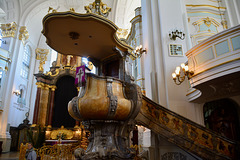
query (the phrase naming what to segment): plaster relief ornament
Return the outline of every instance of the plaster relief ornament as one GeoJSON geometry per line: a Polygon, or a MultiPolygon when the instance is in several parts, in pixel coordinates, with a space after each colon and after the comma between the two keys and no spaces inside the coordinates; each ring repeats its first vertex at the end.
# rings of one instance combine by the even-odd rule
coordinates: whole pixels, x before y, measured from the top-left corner
{"type": "Polygon", "coordinates": [[[26,26],[22,26],[19,31],[19,40],[21,40],[23,44],[24,46],[26,41],[29,37],[29,34],[27,30],[26,26]]]}
{"type": "Polygon", "coordinates": [[[15,33],[17,29],[16,30],[17,24],[15,22],[11,22],[13,23],[1,24],[0,30],[1,28],[1,33],[3,38],[8,37],[15,37],[15,33]]]}
{"type": "Polygon", "coordinates": [[[36,52],[36,59],[39,60],[40,60],[39,67],[39,72],[43,73],[44,69],[43,68],[43,64],[44,66],[46,59],[47,61],[47,56],[49,52],[49,49],[45,49],[37,48],[35,52],[36,52]]]}

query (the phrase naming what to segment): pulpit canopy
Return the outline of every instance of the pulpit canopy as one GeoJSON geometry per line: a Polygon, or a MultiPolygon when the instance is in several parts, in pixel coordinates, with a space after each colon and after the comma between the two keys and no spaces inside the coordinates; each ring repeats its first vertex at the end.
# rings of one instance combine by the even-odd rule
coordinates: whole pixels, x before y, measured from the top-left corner
{"type": "Polygon", "coordinates": [[[42,34],[46,37],[48,45],[55,50],[60,53],[68,55],[75,55],[85,57],[89,57],[93,59],[101,61],[106,58],[118,54],[112,50],[116,47],[123,52],[131,53],[133,49],[129,46],[117,38],[116,33],[118,28],[114,23],[107,19],[101,16],[94,14],[81,14],[69,11],[70,12],[59,12],[47,14],[43,19],[43,27],[42,34]]]}

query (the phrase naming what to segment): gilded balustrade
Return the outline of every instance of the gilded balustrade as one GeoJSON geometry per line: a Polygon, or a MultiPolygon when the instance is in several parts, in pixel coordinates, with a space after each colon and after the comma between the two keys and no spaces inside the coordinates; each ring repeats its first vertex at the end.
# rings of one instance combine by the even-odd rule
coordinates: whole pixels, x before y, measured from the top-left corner
{"type": "Polygon", "coordinates": [[[204,159],[236,159],[236,152],[237,146],[236,142],[221,136],[220,135],[181,116],[155,103],[143,95],[143,104],[140,111],[139,115],[136,117],[137,123],[147,127],[157,133],[164,137],[169,141],[192,153],[193,153],[204,159]]]}
{"type": "MultiPolygon", "coordinates": [[[[74,155],[74,151],[78,148],[82,148],[81,145],[82,144],[75,143],[73,144],[61,144],[49,145],[45,145],[42,147],[38,149],[33,149],[36,151],[38,158],[39,156],[41,160],[60,159],[73,160],[75,159],[74,155]]],[[[29,144],[21,144],[20,149],[19,159],[22,160],[25,158],[26,151],[27,149],[27,145],[29,144]]]]}

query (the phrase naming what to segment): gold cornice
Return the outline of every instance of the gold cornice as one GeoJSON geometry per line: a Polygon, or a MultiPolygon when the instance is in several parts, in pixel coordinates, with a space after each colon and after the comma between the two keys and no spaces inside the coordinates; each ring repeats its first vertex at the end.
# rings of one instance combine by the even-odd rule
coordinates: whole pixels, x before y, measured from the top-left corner
{"type": "Polygon", "coordinates": [[[206,35],[206,36],[210,35],[212,35],[210,36],[215,35],[215,33],[211,33],[207,32],[209,33],[204,33],[196,34],[191,37],[195,37],[204,36],[206,35]]]}
{"type": "MultiPolygon", "coordinates": [[[[188,14],[195,13],[206,13],[210,14],[219,15],[220,16],[225,14],[221,14],[207,11],[188,11],[187,14],[190,13],[188,14]]],[[[198,16],[193,16],[196,17],[198,16]]],[[[200,17],[200,16],[199,15],[199,17],[200,17]]],[[[202,17],[202,16],[201,15],[201,17],[202,17]]]]}
{"type": "Polygon", "coordinates": [[[2,33],[1,31],[2,35],[3,38],[8,37],[15,37],[16,29],[17,31],[17,26],[16,22],[11,22],[13,23],[1,24],[1,28],[0,26],[2,33]]]}
{"type": "Polygon", "coordinates": [[[189,5],[191,4],[188,5],[187,3],[186,7],[204,7],[218,9],[226,9],[226,7],[219,7],[211,5],[189,5]]]}

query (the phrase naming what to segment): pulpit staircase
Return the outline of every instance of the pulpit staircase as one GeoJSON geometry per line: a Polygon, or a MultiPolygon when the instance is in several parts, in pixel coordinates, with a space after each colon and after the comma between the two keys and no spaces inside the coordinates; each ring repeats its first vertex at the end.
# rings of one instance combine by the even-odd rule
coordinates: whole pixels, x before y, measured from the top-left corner
{"type": "Polygon", "coordinates": [[[215,160],[230,159],[238,159],[239,157],[239,143],[222,136],[217,133],[210,130],[184,117],[177,114],[154,102],[147,97],[143,96],[142,105],[140,112],[136,118],[137,123],[146,127],[163,137],[170,142],[175,144],[181,148],[202,158],[203,159],[215,160]]]}

